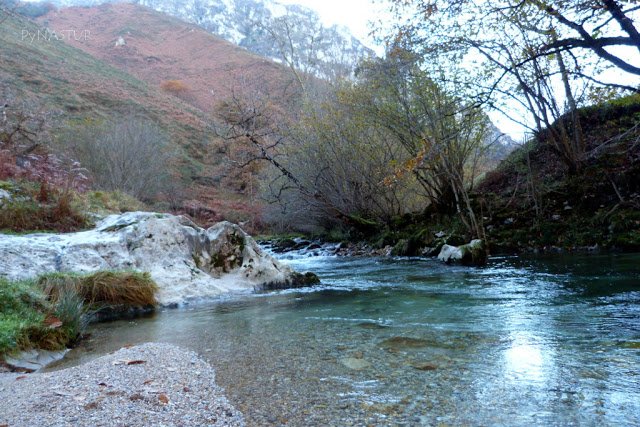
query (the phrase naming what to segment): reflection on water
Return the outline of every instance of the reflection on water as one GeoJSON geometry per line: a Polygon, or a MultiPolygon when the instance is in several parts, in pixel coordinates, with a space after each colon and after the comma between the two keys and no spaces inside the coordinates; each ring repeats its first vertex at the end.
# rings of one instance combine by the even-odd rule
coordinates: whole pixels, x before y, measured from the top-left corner
{"type": "MultiPolygon", "coordinates": [[[[545,370],[550,368],[543,366],[543,351],[541,347],[533,344],[525,340],[516,340],[512,346],[505,351],[505,359],[506,365],[504,374],[508,377],[513,376],[532,381],[543,381],[545,378],[545,370]]],[[[546,354],[545,359],[551,359],[550,355],[546,354]]]]}
{"type": "Polygon", "coordinates": [[[95,325],[91,339],[69,354],[65,364],[75,364],[127,344],[149,341],[166,341],[194,349],[211,362],[231,401],[245,413],[249,425],[554,425],[640,425],[640,256],[636,255],[540,258],[494,258],[486,269],[444,266],[431,260],[405,259],[344,259],[321,257],[287,260],[297,269],[317,271],[324,283],[318,288],[244,296],[188,309],[164,311],[151,318],[95,325]]]}

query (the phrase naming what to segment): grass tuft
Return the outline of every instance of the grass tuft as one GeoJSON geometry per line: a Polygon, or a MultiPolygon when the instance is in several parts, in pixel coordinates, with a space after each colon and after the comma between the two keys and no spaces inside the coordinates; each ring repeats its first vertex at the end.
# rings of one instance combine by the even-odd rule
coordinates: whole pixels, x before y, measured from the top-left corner
{"type": "Polygon", "coordinates": [[[88,323],[96,318],[99,311],[108,310],[113,317],[132,308],[155,306],[157,286],[148,273],[126,272],[99,272],[88,275],[54,273],[45,275],[35,280],[12,282],[0,278],[0,355],[7,354],[20,350],[34,348],[57,350],[72,344],[80,338],[88,323]]]}
{"type": "Polygon", "coordinates": [[[128,272],[110,272],[106,271],[83,276],[59,273],[55,273],[42,276],[38,281],[39,286],[48,298],[55,301],[63,294],[70,291],[74,292],[82,299],[83,303],[95,308],[118,306],[145,306],[158,304],[155,297],[158,287],[148,273],[128,272]]]}

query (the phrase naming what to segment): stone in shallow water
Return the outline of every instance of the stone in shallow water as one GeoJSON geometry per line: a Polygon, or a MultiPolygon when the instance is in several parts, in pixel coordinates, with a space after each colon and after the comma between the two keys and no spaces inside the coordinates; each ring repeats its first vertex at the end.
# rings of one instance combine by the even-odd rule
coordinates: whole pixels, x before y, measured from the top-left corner
{"type": "Polygon", "coordinates": [[[21,353],[15,357],[9,357],[5,358],[5,363],[14,369],[30,371],[36,371],[50,364],[63,358],[68,350],[57,351],[35,350],[29,350],[21,353]]]}
{"type": "Polygon", "coordinates": [[[624,348],[636,349],[640,349],[640,341],[626,341],[628,342],[624,342],[620,345],[624,348]]]}
{"type": "Polygon", "coordinates": [[[426,340],[417,338],[408,337],[397,336],[386,339],[379,344],[382,347],[389,350],[396,350],[394,351],[412,348],[420,348],[425,347],[430,343],[426,340]]]}
{"type": "Polygon", "coordinates": [[[421,371],[432,371],[438,369],[438,368],[435,364],[427,362],[415,362],[410,365],[414,368],[421,371]]]}
{"type": "Polygon", "coordinates": [[[355,370],[361,370],[370,367],[371,363],[365,360],[360,358],[351,357],[348,357],[340,359],[340,363],[350,369],[355,370]]]}

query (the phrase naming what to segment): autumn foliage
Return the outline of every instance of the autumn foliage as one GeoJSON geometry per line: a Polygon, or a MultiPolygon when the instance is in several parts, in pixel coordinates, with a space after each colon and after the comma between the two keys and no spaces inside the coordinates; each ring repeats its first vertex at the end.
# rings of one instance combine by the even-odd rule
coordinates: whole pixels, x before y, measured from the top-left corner
{"type": "Polygon", "coordinates": [[[161,87],[163,90],[174,95],[179,96],[183,96],[189,93],[191,89],[188,85],[181,80],[167,80],[161,83],[161,87]]]}

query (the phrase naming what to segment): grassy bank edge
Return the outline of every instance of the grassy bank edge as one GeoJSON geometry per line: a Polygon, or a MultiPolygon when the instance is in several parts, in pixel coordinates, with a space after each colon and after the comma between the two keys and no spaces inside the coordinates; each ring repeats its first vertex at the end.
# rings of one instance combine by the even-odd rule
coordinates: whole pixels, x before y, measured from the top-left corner
{"type": "Polygon", "coordinates": [[[92,274],[56,273],[47,274],[34,279],[18,281],[9,281],[0,277],[0,360],[6,355],[12,355],[28,349],[60,350],[72,345],[80,339],[88,323],[105,318],[111,318],[126,314],[133,310],[153,310],[157,304],[156,298],[157,286],[148,273],[130,272],[100,271],[92,274]]]}

